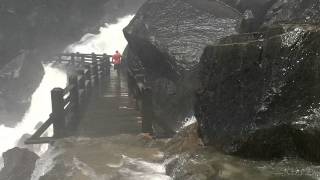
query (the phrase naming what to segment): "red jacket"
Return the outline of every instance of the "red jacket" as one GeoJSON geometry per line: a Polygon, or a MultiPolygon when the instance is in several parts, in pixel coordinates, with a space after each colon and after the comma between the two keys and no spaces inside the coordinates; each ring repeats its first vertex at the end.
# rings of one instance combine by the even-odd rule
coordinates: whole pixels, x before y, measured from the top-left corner
{"type": "Polygon", "coordinates": [[[112,58],[112,63],[115,64],[121,64],[122,56],[120,53],[117,53],[113,55],[112,58]]]}

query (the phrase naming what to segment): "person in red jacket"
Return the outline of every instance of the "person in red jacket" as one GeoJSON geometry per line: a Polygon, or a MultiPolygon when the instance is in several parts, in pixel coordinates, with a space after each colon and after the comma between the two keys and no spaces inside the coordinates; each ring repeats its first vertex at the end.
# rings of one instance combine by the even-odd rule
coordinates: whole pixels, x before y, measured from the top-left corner
{"type": "Polygon", "coordinates": [[[118,52],[120,51],[116,51],[116,52],[112,57],[112,62],[114,65],[114,70],[117,70],[118,74],[119,72],[122,59],[122,55],[118,52]]]}

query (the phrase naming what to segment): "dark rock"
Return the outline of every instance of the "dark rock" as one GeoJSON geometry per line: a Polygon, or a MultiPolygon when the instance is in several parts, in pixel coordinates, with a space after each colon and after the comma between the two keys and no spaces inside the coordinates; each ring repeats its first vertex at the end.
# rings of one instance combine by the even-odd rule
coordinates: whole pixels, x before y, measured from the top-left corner
{"type": "Polygon", "coordinates": [[[320,2],[317,0],[305,0],[301,1],[299,0],[292,0],[288,1],[278,0],[269,10],[265,18],[265,24],[269,25],[273,23],[286,22],[297,23],[301,23],[318,24],[320,21],[320,2]]]}
{"type": "Polygon", "coordinates": [[[31,179],[31,176],[33,171],[35,167],[36,160],[40,157],[34,153],[26,149],[14,148],[13,149],[6,151],[8,152],[3,153],[4,164],[4,168],[1,170],[0,175],[0,180],[26,180],[31,179]]]}
{"type": "Polygon", "coordinates": [[[171,139],[167,142],[166,146],[164,146],[164,151],[171,154],[177,154],[189,151],[194,151],[198,149],[202,148],[202,144],[201,140],[198,135],[198,125],[199,124],[195,123],[183,129],[179,132],[171,139]]]}
{"type": "Polygon", "coordinates": [[[281,23],[285,22],[290,23],[307,23],[318,24],[320,21],[319,15],[320,6],[320,2],[317,0],[292,0],[288,1],[280,0],[221,0],[224,2],[238,10],[243,14],[245,18],[242,22],[241,27],[241,32],[253,32],[258,30],[262,27],[271,25],[275,23],[281,23]]]}
{"type": "Polygon", "coordinates": [[[273,5],[273,4],[277,2],[277,0],[221,0],[224,2],[238,10],[244,15],[244,19],[242,22],[241,27],[241,31],[244,32],[255,32],[264,23],[265,17],[267,13],[273,5]]]}
{"type": "Polygon", "coordinates": [[[134,69],[138,63],[139,65],[138,69],[145,70],[136,72],[146,76],[145,81],[152,88],[153,104],[155,117],[155,121],[163,123],[175,128],[177,121],[184,119],[188,115],[193,112],[193,92],[197,85],[195,72],[199,59],[204,47],[209,43],[216,43],[218,39],[237,33],[236,31],[241,19],[241,14],[237,11],[221,2],[216,1],[194,0],[183,1],[181,0],[155,0],[148,1],[140,8],[135,17],[128,26],[124,29],[124,33],[127,40],[132,55],[127,57],[128,65],[128,69],[134,69]]]}
{"type": "Polygon", "coordinates": [[[320,33],[317,26],[305,25],[293,25],[288,24],[276,26],[259,35],[255,34],[247,34],[230,37],[219,45],[207,47],[201,59],[201,67],[200,74],[201,88],[197,94],[196,113],[200,128],[201,135],[205,143],[216,146],[228,153],[238,154],[247,157],[262,159],[279,158],[285,156],[298,155],[306,159],[319,162],[320,158],[319,119],[320,87],[318,83],[320,75],[320,53],[319,49],[320,41],[320,33]]]}

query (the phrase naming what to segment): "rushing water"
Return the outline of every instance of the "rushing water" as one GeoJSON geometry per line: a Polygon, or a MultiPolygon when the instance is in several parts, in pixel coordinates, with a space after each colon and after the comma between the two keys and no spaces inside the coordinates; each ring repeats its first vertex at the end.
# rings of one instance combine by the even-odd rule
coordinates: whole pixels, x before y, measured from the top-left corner
{"type": "Polygon", "coordinates": [[[14,147],[18,142],[23,135],[28,134],[32,134],[35,130],[36,125],[47,120],[49,115],[51,111],[51,105],[50,92],[52,88],[57,87],[64,87],[66,84],[66,74],[62,70],[55,68],[50,65],[45,65],[44,70],[45,68],[45,74],[39,86],[36,90],[32,96],[31,103],[30,107],[25,114],[21,122],[14,128],[7,127],[3,125],[0,126],[0,136],[1,140],[0,147],[0,152],[2,153],[7,150],[14,147]]]}
{"type": "Polygon", "coordinates": [[[118,50],[122,53],[127,44],[125,37],[123,35],[123,29],[131,20],[134,16],[133,15],[129,15],[122,18],[118,19],[118,23],[114,24],[107,24],[106,22],[105,26],[100,28],[100,30],[99,34],[87,34],[82,37],[80,41],[73,44],[67,47],[66,51],[71,52],[91,53],[94,52],[98,54],[105,53],[109,54],[113,54],[116,50],[118,50]]]}

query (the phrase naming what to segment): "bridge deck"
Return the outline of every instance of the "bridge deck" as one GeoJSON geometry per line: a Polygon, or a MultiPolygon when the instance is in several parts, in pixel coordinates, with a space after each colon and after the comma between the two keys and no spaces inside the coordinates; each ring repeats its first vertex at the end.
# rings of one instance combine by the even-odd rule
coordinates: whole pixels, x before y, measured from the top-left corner
{"type": "Polygon", "coordinates": [[[139,122],[141,119],[140,113],[135,109],[134,103],[132,99],[128,97],[128,90],[126,76],[123,74],[119,75],[113,70],[111,70],[110,77],[105,84],[102,85],[99,93],[93,92],[93,96],[96,94],[100,94],[98,96],[92,97],[84,114],[80,121],[80,123],[76,132],[76,136],[94,137],[98,137],[114,135],[121,134],[137,134],[141,132],[139,122]]]}

